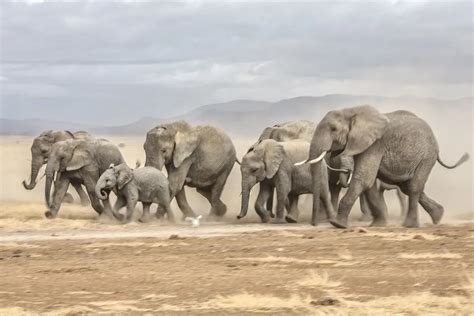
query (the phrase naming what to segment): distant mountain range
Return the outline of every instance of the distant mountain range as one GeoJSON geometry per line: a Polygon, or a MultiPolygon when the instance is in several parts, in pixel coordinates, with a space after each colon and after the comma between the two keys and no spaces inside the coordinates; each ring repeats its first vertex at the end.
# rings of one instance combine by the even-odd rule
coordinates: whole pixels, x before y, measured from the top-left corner
{"type": "Polygon", "coordinates": [[[34,119],[22,120],[0,119],[0,135],[35,135],[45,130],[58,130],[67,129],[72,131],[81,130],[87,130],[96,135],[143,135],[151,128],[162,123],[178,120],[185,120],[193,124],[212,124],[222,128],[232,135],[250,136],[260,132],[264,127],[291,120],[306,119],[318,122],[329,110],[366,104],[374,105],[382,112],[386,112],[401,109],[412,111],[427,119],[438,121],[449,117],[453,119],[470,120],[472,126],[472,107],[474,99],[470,97],[453,100],[444,100],[429,98],[409,97],[356,96],[339,94],[318,97],[304,96],[272,102],[249,100],[236,100],[224,103],[201,106],[183,115],[165,119],[161,118],[145,117],[126,125],[109,127],[92,126],[87,124],[82,124],[34,119]]]}

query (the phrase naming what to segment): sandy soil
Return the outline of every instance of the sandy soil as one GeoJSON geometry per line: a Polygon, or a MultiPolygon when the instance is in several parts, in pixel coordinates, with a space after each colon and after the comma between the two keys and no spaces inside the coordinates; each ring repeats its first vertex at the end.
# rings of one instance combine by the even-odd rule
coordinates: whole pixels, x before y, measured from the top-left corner
{"type": "Polygon", "coordinates": [[[0,260],[2,268],[0,304],[0,315],[22,314],[68,315],[85,314],[148,314],[181,315],[187,313],[206,315],[241,314],[267,314],[276,315],[299,314],[385,314],[418,315],[425,314],[448,315],[468,315],[473,312],[474,276],[473,225],[427,227],[416,230],[397,228],[356,228],[338,231],[325,226],[314,228],[304,225],[249,225],[209,224],[194,229],[187,226],[178,227],[179,234],[169,226],[164,226],[152,237],[145,237],[152,227],[147,227],[141,235],[133,235],[134,228],[129,228],[120,236],[90,232],[90,238],[74,238],[74,230],[50,234],[50,238],[41,238],[45,233],[19,233],[0,236],[0,260]]]}
{"type": "MultiPolygon", "coordinates": [[[[0,235],[0,315],[33,315],[138,314],[182,315],[186,314],[221,315],[263,314],[280,315],[296,314],[303,315],[364,315],[383,314],[418,315],[469,315],[473,313],[474,277],[474,232],[472,203],[452,185],[453,195],[434,192],[447,209],[441,226],[433,227],[425,213],[420,212],[423,228],[409,230],[398,227],[398,205],[392,193],[386,194],[391,220],[387,228],[366,228],[367,224],[355,221],[360,214],[356,206],[351,215],[351,229],[337,230],[323,224],[315,228],[308,225],[311,198],[303,198],[301,224],[293,225],[259,224],[253,210],[243,221],[235,220],[239,207],[240,177],[238,168],[234,168],[223,194],[223,199],[230,208],[223,222],[206,222],[197,228],[190,227],[189,223],[168,224],[155,221],[147,224],[132,223],[125,225],[99,221],[92,208],[64,203],[56,220],[44,219],[43,182],[33,191],[24,191],[20,181],[28,177],[30,137],[8,137],[1,138],[0,235]]],[[[130,166],[138,159],[144,161],[141,138],[116,138],[111,141],[124,144],[121,149],[130,166]]],[[[198,214],[207,215],[209,206],[206,201],[190,189],[188,199],[198,214]]],[[[242,141],[236,144],[241,155],[248,142],[242,141]]],[[[173,203],[172,208],[179,215],[178,207],[173,203]]]]}

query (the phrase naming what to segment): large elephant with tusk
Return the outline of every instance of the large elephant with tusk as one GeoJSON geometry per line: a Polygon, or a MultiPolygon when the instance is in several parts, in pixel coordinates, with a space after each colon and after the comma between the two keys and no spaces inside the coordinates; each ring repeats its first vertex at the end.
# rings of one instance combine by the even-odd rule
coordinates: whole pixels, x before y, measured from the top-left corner
{"type": "MultiPolygon", "coordinates": [[[[408,195],[408,211],[403,224],[406,227],[419,227],[417,206],[419,202],[430,216],[434,224],[438,224],[442,217],[444,210],[442,206],[430,198],[424,191],[425,184],[436,161],[446,168],[455,168],[470,158],[467,153],[462,156],[457,163],[452,166],[444,164],[439,157],[439,147],[430,126],[423,120],[414,114],[407,111],[399,111],[383,114],[377,111],[374,107],[366,105],[328,112],[318,125],[312,139],[309,158],[304,163],[312,164],[313,192],[318,192],[321,184],[318,180],[321,173],[320,162],[329,153],[337,153],[341,160],[341,168],[346,169],[348,190],[339,203],[337,217],[329,221],[334,226],[340,228],[347,227],[348,216],[355,201],[364,191],[369,200],[373,217],[372,225],[386,225],[385,209],[377,195],[376,178],[386,183],[398,186],[404,194],[408,195]]],[[[313,210],[317,212],[319,207],[319,196],[314,194],[313,210]]]]}
{"type": "MultiPolygon", "coordinates": [[[[30,180],[29,184],[25,179],[22,183],[26,190],[33,190],[36,185],[39,171],[43,165],[47,163],[53,144],[64,140],[73,139],[92,140],[93,138],[90,134],[84,131],[73,132],[67,131],[55,131],[49,130],[43,132],[33,140],[33,143],[31,147],[31,159],[30,180]]],[[[89,200],[80,183],[73,181],[70,182],[79,195],[82,205],[85,206],[89,204],[89,200]]]]}

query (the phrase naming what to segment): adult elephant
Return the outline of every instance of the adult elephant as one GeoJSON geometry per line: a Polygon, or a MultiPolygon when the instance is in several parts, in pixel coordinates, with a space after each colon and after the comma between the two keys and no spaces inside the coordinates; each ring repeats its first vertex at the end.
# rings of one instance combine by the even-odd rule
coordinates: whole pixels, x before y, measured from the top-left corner
{"type": "MultiPolygon", "coordinates": [[[[49,130],[42,133],[34,139],[31,148],[31,160],[30,181],[28,184],[25,179],[22,183],[25,189],[31,190],[35,188],[39,171],[43,165],[47,163],[53,144],[57,142],[72,139],[92,140],[93,138],[90,134],[84,131],[73,132],[67,131],[55,131],[49,130]]],[[[77,192],[83,206],[87,206],[89,202],[87,195],[82,188],[80,183],[72,181],[71,183],[77,192]]]]}
{"type": "MultiPolygon", "coordinates": [[[[314,192],[318,192],[321,184],[318,180],[321,170],[321,161],[328,152],[339,152],[344,169],[348,169],[353,181],[342,179],[348,183],[348,189],[339,204],[337,217],[329,222],[337,228],[346,228],[349,213],[355,201],[365,190],[370,201],[376,205],[371,205],[374,217],[372,225],[386,225],[386,215],[377,196],[375,181],[378,178],[387,183],[397,185],[409,198],[407,215],[403,223],[404,227],[419,227],[417,206],[419,202],[428,213],[434,224],[438,224],[442,217],[444,210],[442,206],[427,196],[423,189],[433,167],[437,161],[446,168],[455,168],[469,158],[468,153],[464,154],[456,164],[452,166],[445,165],[439,158],[439,148],[433,132],[428,124],[414,114],[407,111],[399,111],[383,114],[379,113],[374,107],[367,105],[328,112],[318,125],[314,134],[310,149],[310,156],[307,162],[312,164],[313,186],[314,192]]],[[[313,207],[317,213],[319,206],[319,198],[315,193],[313,207]]]]}
{"type": "Polygon", "coordinates": [[[191,127],[187,122],[179,121],[160,125],[148,131],[144,147],[146,154],[146,166],[152,166],[161,170],[164,165],[167,169],[171,199],[176,198],[179,207],[185,216],[194,218],[195,214],[186,199],[184,185],[193,187],[208,200],[211,206],[210,216],[217,219],[222,217],[226,212],[227,208],[220,198],[227,179],[236,160],[236,152],[232,141],[221,129],[207,125],[191,127]]]}
{"type": "Polygon", "coordinates": [[[117,165],[123,163],[124,160],[117,146],[104,139],[90,140],[78,140],[74,139],[55,143],[52,147],[52,150],[47,163],[46,172],[45,199],[49,210],[44,214],[48,218],[55,218],[60,208],[61,203],[70,183],[75,182],[85,185],[93,208],[97,213],[102,214],[104,210],[109,217],[112,217],[112,209],[109,202],[108,197],[101,203],[95,194],[95,186],[101,174],[108,169],[111,164],[117,165]],[[51,189],[55,175],[54,188],[55,186],[52,202],[51,199],[51,189]]]}

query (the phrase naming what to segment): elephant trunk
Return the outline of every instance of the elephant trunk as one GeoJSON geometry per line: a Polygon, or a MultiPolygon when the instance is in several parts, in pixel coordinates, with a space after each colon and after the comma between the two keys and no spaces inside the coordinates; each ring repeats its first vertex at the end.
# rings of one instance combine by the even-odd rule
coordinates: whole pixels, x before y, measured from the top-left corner
{"type": "Polygon", "coordinates": [[[34,189],[36,185],[36,180],[40,169],[43,163],[43,159],[41,157],[40,159],[34,158],[36,159],[32,159],[31,165],[30,182],[31,183],[27,183],[25,179],[22,183],[25,189],[30,190],[34,189]]]}
{"type": "Polygon", "coordinates": [[[52,207],[51,206],[51,190],[54,177],[59,168],[54,167],[56,166],[55,162],[51,158],[48,162],[45,173],[46,174],[45,189],[45,200],[48,208],[52,207]]]}
{"type": "Polygon", "coordinates": [[[106,200],[108,196],[108,194],[104,189],[105,185],[102,183],[105,182],[99,179],[99,180],[95,188],[95,193],[98,198],[102,200],[106,200]]]}
{"type": "Polygon", "coordinates": [[[145,166],[150,166],[155,168],[159,170],[162,170],[164,166],[164,159],[158,157],[158,158],[146,156],[145,166]]]}
{"type": "Polygon", "coordinates": [[[351,156],[341,155],[340,162],[341,160],[341,169],[347,170],[349,172],[343,172],[339,173],[339,182],[342,187],[347,188],[349,185],[352,177],[352,173],[354,169],[354,160],[353,156],[351,156]]]}
{"type": "Polygon", "coordinates": [[[246,190],[242,190],[241,205],[241,209],[240,213],[237,217],[237,219],[240,219],[246,216],[247,215],[249,200],[250,193],[250,189],[244,189],[246,190]]]}

